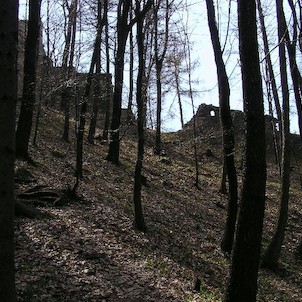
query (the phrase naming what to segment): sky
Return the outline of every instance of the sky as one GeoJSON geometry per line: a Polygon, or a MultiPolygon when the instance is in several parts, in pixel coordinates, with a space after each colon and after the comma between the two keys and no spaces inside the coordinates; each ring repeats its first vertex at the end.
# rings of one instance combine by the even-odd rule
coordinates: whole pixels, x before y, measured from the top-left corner
{"type": "MultiPolygon", "coordinates": [[[[206,5],[204,0],[187,0],[189,9],[188,13],[178,13],[177,18],[181,18],[188,26],[188,32],[189,38],[192,43],[192,48],[191,53],[192,61],[197,61],[199,66],[191,73],[192,80],[199,83],[192,88],[198,92],[194,97],[194,109],[195,113],[201,103],[211,104],[218,107],[218,93],[216,69],[207,20],[207,14],[206,5]]],[[[216,16],[220,34],[221,45],[224,45],[227,36],[227,46],[224,52],[224,58],[230,82],[230,103],[231,109],[238,110],[243,110],[240,68],[238,53],[237,36],[236,1],[231,1],[231,16],[229,25],[226,21],[228,16],[229,6],[229,1],[225,0],[218,0],[220,6],[219,15],[216,16]]],[[[163,131],[178,131],[181,127],[178,105],[175,99],[175,94],[167,94],[163,106],[163,131]]],[[[190,99],[184,98],[183,103],[184,119],[187,123],[192,117],[193,113],[190,99]]],[[[297,132],[297,120],[293,106],[291,118],[291,132],[297,132]]],[[[20,5],[19,14],[20,18],[24,18],[25,14],[25,6],[26,0],[20,0],[20,5]]],[[[127,81],[127,74],[125,77],[125,84],[127,81]]]]}

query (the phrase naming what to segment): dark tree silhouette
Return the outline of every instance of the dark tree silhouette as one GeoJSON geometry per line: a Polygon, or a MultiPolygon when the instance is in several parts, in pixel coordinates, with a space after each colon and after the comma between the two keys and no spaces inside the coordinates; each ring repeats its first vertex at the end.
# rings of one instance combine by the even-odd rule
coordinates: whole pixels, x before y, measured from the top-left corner
{"type": "Polygon", "coordinates": [[[162,1],[158,0],[159,1],[154,1],[153,5],[154,21],[154,54],[156,74],[157,103],[156,112],[156,129],[155,146],[154,151],[158,156],[161,152],[161,122],[162,100],[162,72],[163,64],[166,54],[168,46],[169,34],[169,13],[170,9],[169,0],[165,0],[165,7],[166,11],[165,18],[165,24],[164,39],[161,54],[159,47],[160,42],[159,37],[159,9],[162,1]]]}
{"type": "Polygon", "coordinates": [[[142,176],[142,170],[144,154],[144,143],[145,139],[144,137],[145,113],[146,91],[145,61],[144,33],[143,30],[144,19],[141,14],[140,6],[140,2],[136,0],[135,14],[137,18],[137,38],[138,56],[139,62],[138,69],[136,93],[138,115],[137,122],[138,136],[137,159],[135,169],[134,192],[135,220],[135,225],[137,229],[144,232],[146,231],[146,227],[143,214],[141,198],[142,176]]]}
{"type": "MultiPolygon", "coordinates": [[[[93,82],[92,88],[94,91],[92,92],[93,96],[92,112],[91,114],[89,130],[88,135],[88,143],[94,143],[94,139],[97,121],[98,112],[100,99],[101,99],[101,82],[100,84],[101,79],[100,74],[101,76],[101,36],[105,22],[104,17],[102,17],[102,1],[98,0],[98,12],[97,35],[95,45],[96,49],[95,50],[96,56],[95,63],[95,72],[96,76],[93,82]]],[[[108,7],[103,7],[105,11],[108,7]]]]}
{"type": "Polygon", "coordinates": [[[113,103],[113,107],[111,125],[111,139],[108,154],[106,158],[110,162],[117,164],[119,163],[120,143],[120,127],[122,94],[123,84],[124,60],[126,44],[130,28],[128,21],[129,13],[131,6],[131,0],[126,0],[124,1],[120,0],[118,4],[117,21],[117,48],[115,62],[115,70],[114,74],[115,78],[114,84],[113,103]]]}
{"type": "MultiPolygon", "coordinates": [[[[115,164],[119,164],[120,143],[120,139],[121,111],[122,94],[123,84],[124,60],[125,55],[125,51],[127,39],[131,28],[137,21],[136,16],[133,20],[128,21],[131,4],[131,0],[126,0],[124,1],[120,0],[118,4],[117,21],[117,48],[115,62],[115,68],[114,77],[115,75],[113,98],[113,104],[111,126],[111,139],[108,154],[106,158],[109,161],[115,164]]],[[[144,16],[150,8],[153,1],[149,0],[144,6],[140,15],[144,16]]]]}
{"type": "MultiPolygon", "coordinates": [[[[62,67],[64,75],[64,86],[61,97],[62,97],[62,104],[64,111],[64,125],[62,138],[67,142],[69,139],[70,107],[70,103],[71,93],[72,88],[70,84],[69,80],[72,75],[73,71],[73,63],[75,43],[76,33],[76,28],[77,10],[78,2],[77,0],[73,0],[68,8],[67,6],[69,16],[68,14],[67,31],[65,37],[65,44],[63,54],[62,63],[62,67]]],[[[68,2],[66,1],[66,2],[68,6],[68,2]]]]}
{"type": "MultiPolygon", "coordinates": [[[[265,55],[265,59],[267,72],[268,76],[268,80],[271,87],[273,99],[275,104],[276,111],[279,124],[279,133],[282,133],[282,114],[280,102],[279,98],[277,85],[275,76],[269,47],[268,38],[266,30],[264,16],[260,0],[257,0],[258,16],[259,16],[260,26],[262,37],[265,55]]],[[[273,133],[274,137],[275,149],[276,160],[279,166],[281,172],[280,159],[280,135],[277,133],[275,125],[273,123],[273,133]]],[[[269,99],[269,106],[272,107],[271,101],[269,99]]]]}
{"type": "Polygon", "coordinates": [[[32,126],[33,113],[35,101],[36,77],[36,69],[38,56],[40,29],[40,14],[41,0],[29,0],[29,10],[28,31],[25,46],[24,69],[23,94],[21,108],[16,135],[16,156],[29,160],[29,143],[32,126]]]}
{"type": "Polygon", "coordinates": [[[0,293],[1,301],[6,302],[16,302],[14,263],[14,214],[15,204],[14,181],[15,138],[15,128],[17,89],[17,44],[18,22],[18,1],[10,0],[1,3],[0,10],[0,34],[1,38],[0,49],[0,133],[1,140],[0,147],[0,268],[0,293]]]}
{"type": "Polygon", "coordinates": [[[255,0],[238,0],[238,18],[240,55],[242,76],[245,122],[245,151],[243,184],[240,203],[240,207],[232,255],[232,261],[224,299],[225,302],[255,302],[257,293],[257,281],[258,275],[265,202],[266,171],[265,144],[265,127],[262,84],[259,63],[259,58],[257,37],[256,14],[256,9],[255,0]]]}

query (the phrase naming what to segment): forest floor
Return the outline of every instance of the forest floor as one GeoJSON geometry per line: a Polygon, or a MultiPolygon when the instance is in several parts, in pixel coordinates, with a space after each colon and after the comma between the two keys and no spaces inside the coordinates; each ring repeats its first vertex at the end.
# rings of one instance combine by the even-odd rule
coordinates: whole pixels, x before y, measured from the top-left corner
{"type": "MultiPolygon", "coordinates": [[[[227,197],[219,192],[222,159],[219,144],[212,135],[210,140],[205,137],[198,141],[200,188],[195,187],[195,169],[192,140],[190,136],[179,133],[168,133],[163,135],[165,156],[154,156],[152,145],[152,133],[147,136],[143,174],[147,180],[147,185],[143,187],[142,196],[147,232],[142,234],[133,228],[133,180],[136,155],[136,141],[133,129],[129,129],[121,141],[121,163],[117,166],[105,160],[109,146],[96,140],[94,145],[84,143],[84,176],[78,188],[78,198],[66,198],[63,203],[55,204],[42,200],[36,208],[41,212],[35,219],[17,217],[15,226],[16,254],[16,287],[19,302],[74,302],[89,301],[93,302],[206,301],[222,301],[230,261],[222,253],[220,247],[226,215],[227,197]],[[193,290],[197,277],[201,282],[200,291],[193,290]],[[213,156],[207,156],[205,151],[210,148],[213,156]]],[[[21,161],[16,161],[16,190],[20,193],[34,187],[51,189],[57,192],[61,192],[74,184],[75,145],[61,140],[62,116],[54,111],[47,111],[42,115],[37,145],[29,150],[36,165],[30,165],[21,161]]],[[[297,246],[302,237],[302,192],[299,184],[298,167],[293,165],[288,226],[279,266],[275,272],[260,269],[258,301],[302,301],[302,261],[297,259],[297,246]]],[[[277,217],[280,191],[278,171],[276,165],[268,163],[267,197],[263,246],[267,246],[273,232],[277,217]]]]}

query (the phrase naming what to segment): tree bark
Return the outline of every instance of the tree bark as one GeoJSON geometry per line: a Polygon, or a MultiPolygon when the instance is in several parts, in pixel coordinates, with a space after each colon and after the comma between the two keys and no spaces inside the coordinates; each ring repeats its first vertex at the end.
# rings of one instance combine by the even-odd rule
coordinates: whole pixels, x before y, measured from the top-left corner
{"type": "Polygon", "coordinates": [[[107,72],[106,81],[106,97],[105,120],[104,124],[103,135],[102,136],[104,141],[109,139],[108,138],[109,121],[110,115],[110,107],[112,99],[112,95],[111,90],[112,92],[111,86],[110,63],[109,42],[109,33],[108,12],[108,0],[104,0],[104,17],[105,31],[106,63],[106,74],[107,72]]]}
{"type": "Polygon", "coordinates": [[[36,78],[36,73],[39,49],[40,23],[40,12],[41,0],[29,0],[29,10],[28,31],[25,46],[24,69],[23,90],[23,94],[21,108],[18,125],[16,133],[16,156],[29,160],[29,143],[31,132],[34,107],[35,102],[36,78]]]}
{"type": "Polygon", "coordinates": [[[158,32],[158,12],[161,1],[156,1],[156,4],[154,4],[154,32],[155,36],[154,43],[155,58],[156,76],[157,102],[156,115],[157,116],[156,121],[156,129],[155,146],[154,153],[160,156],[161,150],[161,122],[162,100],[162,85],[161,81],[162,73],[163,62],[167,51],[169,35],[169,0],[165,0],[166,5],[165,28],[165,35],[163,47],[161,55],[159,52],[159,48],[158,41],[159,37],[158,32]]]}
{"type": "Polygon", "coordinates": [[[17,89],[17,55],[18,11],[18,1],[9,0],[2,3],[0,7],[0,34],[1,38],[0,51],[0,133],[1,140],[0,145],[0,268],[0,293],[1,301],[6,302],[12,302],[16,301],[15,283],[14,255],[14,215],[15,203],[14,180],[15,139],[15,125],[16,111],[17,89]]]}
{"type": "Polygon", "coordinates": [[[290,65],[291,76],[293,85],[294,92],[298,117],[298,124],[301,143],[302,141],[302,78],[297,64],[296,55],[296,49],[298,33],[297,34],[298,22],[293,2],[292,0],[288,0],[292,11],[293,19],[293,37],[291,41],[288,28],[285,33],[285,37],[287,49],[290,65]]]}
{"type": "Polygon", "coordinates": [[[105,24],[104,20],[102,17],[102,5],[101,0],[98,0],[98,14],[97,35],[95,45],[96,49],[95,50],[96,59],[94,60],[96,61],[95,68],[96,77],[93,82],[93,100],[92,111],[90,121],[88,136],[88,142],[92,144],[94,143],[94,139],[97,121],[98,111],[100,99],[100,91],[101,91],[100,87],[101,83],[100,84],[101,79],[100,75],[101,75],[101,35],[103,28],[105,24]]]}
{"type": "Polygon", "coordinates": [[[146,99],[145,67],[145,62],[144,53],[145,49],[144,46],[143,23],[143,19],[141,15],[140,6],[139,1],[136,0],[137,33],[137,41],[139,64],[138,68],[136,96],[137,102],[138,118],[137,122],[138,136],[137,159],[135,169],[134,194],[135,221],[136,228],[141,231],[146,232],[146,227],[142,207],[141,197],[142,177],[141,173],[143,165],[144,153],[144,128],[145,120],[144,107],[146,99]]]}
{"type": "MultiPolygon", "coordinates": [[[[260,23],[260,27],[262,35],[264,49],[265,55],[265,60],[267,68],[268,74],[273,96],[274,101],[277,115],[279,127],[279,135],[278,139],[279,143],[281,141],[282,125],[282,114],[280,102],[278,94],[278,90],[272,62],[269,47],[268,39],[265,25],[263,12],[260,0],[257,0],[257,4],[258,12],[260,23]]],[[[276,144],[276,150],[277,160],[279,167],[279,168],[281,172],[280,159],[280,144],[276,144]]],[[[275,125],[273,131],[275,136],[277,137],[276,132],[275,125]]]]}
{"type": "Polygon", "coordinates": [[[120,138],[119,133],[120,133],[122,93],[123,87],[124,58],[125,54],[126,43],[129,31],[128,16],[131,5],[131,1],[128,0],[124,1],[120,0],[118,6],[117,34],[117,51],[115,61],[115,81],[113,97],[113,107],[111,123],[111,137],[108,154],[106,158],[109,161],[115,164],[119,164],[120,142],[120,138]]]}
{"type": "Polygon", "coordinates": [[[63,134],[62,136],[63,140],[67,141],[69,140],[70,118],[70,104],[71,92],[72,88],[69,81],[73,70],[73,63],[75,43],[76,33],[76,28],[77,8],[78,0],[73,0],[69,8],[68,7],[69,12],[67,30],[64,49],[63,53],[62,66],[65,79],[64,80],[64,87],[62,93],[62,103],[64,111],[64,121],[63,134]]]}
{"type": "Polygon", "coordinates": [[[265,203],[266,170],[265,145],[265,127],[262,84],[259,63],[259,58],[257,37],[256,12],[255,0],[238,0],[238,18],[240,55],[242,75],[243,92],[245,119],[245,154],[243,184],[240,203],[240,209],[236,228],[235,239],[232,254],[232,262],[226,290],[224,298],[224,302],[255,302],[257,293],[257,283],[262,234],[265,203]]]}

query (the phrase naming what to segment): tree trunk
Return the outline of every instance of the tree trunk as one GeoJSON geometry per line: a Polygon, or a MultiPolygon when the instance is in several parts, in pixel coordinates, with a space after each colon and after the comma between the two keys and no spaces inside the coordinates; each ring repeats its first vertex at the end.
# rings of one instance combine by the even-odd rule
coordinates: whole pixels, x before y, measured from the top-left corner
{"type": "Polygon", "coordinates": [[[219,39],[218,28],[217,30],[214,5],[212,0],[206,0],[208,15],[208,21],[216,63],[218,81],[219,93],[220,116],[223,132],[223,149],[225,166],[228,177],[229,191],[228,211],[224,235],[221,245],[222,250],[227,254],[231,254],[237,216],[238,191],[237,186],[237,176],[234,159],[235,143],[233,125],[229,101],[230,91],[228,77],[226,71],[219,39]]]}
{"type": "Polygon", "coordinates": [[[64,111],[64,123],[62,139],[68,142],[69,138],[70,120],[70,106],[71,90],[72,88],[69,81],[72,73],[73,73],[73,63],[75,43],[76,31],[77,6],[77,0],[73,0],[69,8],[69,13],[68,20],[67,31],[64,49],[63,53],[62,66],[65,78],[64,81],[64,87],[62,93],[62,103],[64,111]]]}
{"type": "Polygon", "coordinates": [[[111,102],[112,100],[111,85],[110,64],[109,42],[109,34],[108,13],[108,0],[104,0],[104,14],[105,34],[106,54],[106,74],[107,72],[106,79],[106,100],[105,119],[103,133],[102,137],[104,141],[108,140],[109,119],[111,102]]]}
{"type": "Polygon", "coordinates": [[[302,141],[302,100],[301,96],[302,92],[302,78],[299,69],[297,65],[296,56],[296,51],[298,32],[297,34],[298,22],[293,2],[292,0],[288,0],[292,11],[293,21],[294,22],[293,27],[293,37],[291,41],[290,39],[289,32],[290,31],[286,30],[285,35],[287,50],[289,58],[291,75],[293,86],[296,104],[297,113],[298,117],[298,124],[301,143],[302,141]]]}
{"type": "Polygon", "coordinates": [[[176,89],[178,101],[180,115],[181,127],[184,128],[184,122],[183,111],[181,99],[180,83],[179,78],[179,71],[177,70],[178,66],[177,67],[175,62],[174,67],[175,68],[174,73],[175,79],[176,89]]]}
{"type": "Polygon", "coordinates": [[[102,5],[101,0],[98,0],[98,15],[97,36],[95,44],[96,49],[95,50],[96,60],[95,58],[96,71],[95,69],[96,76],[95,80],[93,82],[93,99],[92,114],[91,114],[89,130],[88,135],[88,142],[92,144],[94,143],[94,139],[97,121],[97,119],[100,97],[101,91],[100,87],[101,73],[101,35],[104,24],[104,20],[102,17],[102,5]]]}
{"type": "MultiPolygon", "coordinates": [[[[281,107],[278,94],[278,90],[276,81],[274,73],[273,66],[270,53],[268,39],[265,25],[263,12],[260,0],[257,0],[257,4],[258,12],[260,23],[260,29],[261,29],[264,48],[266,65],[273,96],[274,101],[278,120],[279,127],[279,131],[280,135],[279,135],[278,139],[279,143],[281,141],[282,125],[282,114],[281,107]]],[[[279,157],[280,159],[280,146],[278,143],[276,146],[277,159],[280,171],[281,171],[279,157]]],[[[275,132],[275,126],[273,130],[275,135],[277,136],[275,132]]]]}
{"type": "MultiPolygon", "coordinates": [[[[133,33],[133,29],[131,28],[129,40],[130,48],[130,52],[129,61],[130,59],[129,66],[129,94],[128,98],[127,115],[127,122],[130,122],[132,119],[132,105],[133,101],[134,81],[134,52],[133,33]]],[[[132,19],[132,9],[130,12],[130,19],[132,19]]]]}
{"type": "Polygon", "coordinates": [[[276,267],[280,256],[281,248],[285,235],[285,231],[287,223],[288,215],[289,188],[290,186],[290,133],[289,110],[289,94],[287,78],[287,72],[285,47],[285,43],[282,41],[287,30],[283,8],[283,0],[276,0],[278,27],[278,34],[280,43],[279,46],[279,50],[280,72],[283,101],[282,130],[282,160],[281,169],[282,167],[281,176],[282,186],[281,190],[280,203],[279,216],[276,230],[270,243],[263,257],[262,263],[262,267],[264,267],[272,269],[276,267]]]}
{"type": "Polygon", "coordinates": [[[123,83],[124,61],[126,43],[129,31],[128,18],[130,7],[131,1],[128,0],[124,1],[120,0],[118,6],[117,37],[117,51],[115,61],[115,81],[113,99],[113,107],[111,125],[111,137],[108,154],[106,158],[109,161],[115,164],[119,164],[120,143],[120,139],[119,132],[120,134],[121,116],[121,109],[122,97],[123,83]]]}
{"type": "Polygon", "coordinates": [[[242,76],[246,134],[243,184],[240,203],[240,209],[236,228],[235,239],[232,254],[232,261],[224,299],[224,302],[255,302],[257,293],[257,283],[262,234],[265,203],[266,170],[265,145],[265,127],[262,84],[259,63],[259,58],[257,37],[256,14],[255,0],[239,0],[238,5],[239,39],[240,53],[242,76]]]}
{"type": "Polygon", "coordinates": [[[77,133],[77,137],[76,160],[76,182],[73,189],[73,193],[75,193],[77,187],[80,179],[83,177],[82,169],[83,163],[83,146],[84,134],[86,118],[87,108],[87,104],[91,90],[94,66],[96,65],[96,61],[98,57],[97,53],[98,47],[98,32],[95,40],[93,54],[91,60],[89,71],[87,75],[85,87],[84,95],[81,101],[80,118],[79,125],[77,133]]]}
{"type": "Polygon", "coordinates": [[[138,136],[137,159],[135,169],[134,195],[135,217],[135,224],[137,229],[144,232],[146,231],[146,227],[145,223],[142,209],[141,194],[141,189],[142,185],[141,181],[142,177],[141,173],[143,164],[144,154],[144,121],[145,117],[144,110],[144,104],[146,100],[145,65],[145,61],[144,54],[145,50],[144,46],[143,23],[143,19],[141,16],[140,6],[139,1],[136,0],[136,6],[137,28],[137,38],[138,54],[139,62],[137,80],[137,89],[136,94],[137,102],[138,118],[137,122],[138,136]]]}
{"type": "Polygon", "coordinates": [[[36,73],[39,49],[40,23],[40,12],[41,0],[29,0],[29,10],[28,31],[25,46],[24,68],[23,91],[23,95],[18,125],[16,133],[16,156],[29,159],[29,150],[28,152],[30,138],[35,100],[36,80],[36,73]]]}
{"type": "Polygon", "coordinates": [[[155,58],[156,76],[157,102],[156,115],[157,116],[156,123],[156,129],[155,146],[154,153],[160,156],[161,148],[161,122],[162,100],[162,85],[161,81],[162,73],[163,62],[167,51],[169,34],[169,0],[166,0],[165,3],[166,7],[165,24],[165,35],[162,53],[160,55],[159,51],[158,38],[159,40],[158,27],[158,15],[159,7],[161,2],[157,0],[155,5],[154,3],[154,32],[155,36],[154,43],[155,58]]]}
{"type": "Polygon", "coordinates": [[[0,133],[1,140],[0,147],[0,268],[0,293],[1,301],[6,302],[12,302],[16,301],[15,283],[14,255],[14,213],[15,203],[14,180],[15,139],[15,125],[16,111],[17,89],[17,55],[18,11],[18,1],[9,0],[2,3],[0,10],[0,34],[1,38],[0,51],[0,133]]]}

